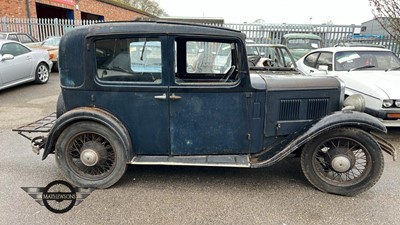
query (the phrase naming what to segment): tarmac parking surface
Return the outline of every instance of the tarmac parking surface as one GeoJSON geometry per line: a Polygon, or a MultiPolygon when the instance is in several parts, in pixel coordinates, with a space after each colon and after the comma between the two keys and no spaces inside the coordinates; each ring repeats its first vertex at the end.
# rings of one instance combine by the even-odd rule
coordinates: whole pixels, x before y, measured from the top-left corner
{"type": "MultiPolygon", "coordinates": [[[[301,171],[300,162],[297,158],[288,158],[270,167],[258,169],[207,168],[203,167],[130,166],[125,175],[118,183],[109,189],[93,191],[82,203],[63,214],[54,214],[34,201],[21,187],[44,187],[52,181],[64,179],[56,164],[53,154],[43,161],[32,152],[29,141],[11,130],[17,127],[39,119],[55,111],[57,98],[60,91],[58,74],[52,72],[49,83],[42,85],[27,84],[0,91],[0,209],[0,224],[160,224],[268,224],[293,225],[306,224],[400,224],[400,161],[394,161],[385,152],[385,169],[379,182],[369,190],[354,197],[344,197],[323,193],[315,189],[306,179],[301,171]]],[[[391,128],[385,138],[400,150],[400,128],[391,128]]]]}

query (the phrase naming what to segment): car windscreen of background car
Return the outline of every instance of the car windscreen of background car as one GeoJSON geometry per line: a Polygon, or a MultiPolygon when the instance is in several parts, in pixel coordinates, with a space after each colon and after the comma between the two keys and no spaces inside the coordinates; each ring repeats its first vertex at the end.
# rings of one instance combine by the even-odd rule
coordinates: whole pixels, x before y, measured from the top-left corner
{"type": "Polygon", "coordinates": [[[400,67],[400,61],[392,52],[388,51],[348,51],[344,52],[337,52],[335,55],[335,71],[345,71],[358,69],[369,70],[382,70],[395,69],[400,67]]]}

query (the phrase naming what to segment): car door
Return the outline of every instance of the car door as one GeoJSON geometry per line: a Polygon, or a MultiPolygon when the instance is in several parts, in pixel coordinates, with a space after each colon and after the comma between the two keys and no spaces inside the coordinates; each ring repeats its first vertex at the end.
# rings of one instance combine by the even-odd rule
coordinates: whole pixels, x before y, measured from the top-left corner
{"type": "Polygon", "coordinates": [[[217,154],[243,154],[249,152],[249,137],[247,96],[240,84],[239,75],[239,64],[237,48],[234,42],[226,42],[199,40],[190,40],[180,39],[175,42],[177,53],[177,66],[171,78],[169,98],[170,112],[170,131],[171,155],[194,155],[217,154]],[[226,51],[228,47],[231,54],[218,54],[219,50],[226,51]],[[221,55],[227,56],[223,59],[221,55]]]}
{"type": "MultiPolygon", "coordinates": [[[[96,78],[101,90],[97,93],[97,97],[101,103],[97,103],[98,107],[107,109],[114,115],[119,118],[129,131],[131,139],[133,143],[135,153],[139,155],[168,155],[170,150],[169,131],[169,103],[167,98],[168,94],[168,81],[166,71],[170,63],[165,61],[161,54],[166,54],[164,48],[165,37],[139,35],[130,37],[118,37],[103,38],[94,41],[97,68],[96,73],[96,78]]],[[[74,99],[76,103],[81,99],[74,99]]]]}
{"type": "Polygon", "coordinates": [[[4,85],[14,82],[18,82],[18,81],[27,79],[32,77],[33,67],[34,61],[31,55],[31,51],[27,48],[18,43],[13,42],[9,42],[2,45],[0,52],[1,55],[8,54],[15,56],[13,59],[1,61],[0,64],[2,80],[4,85]]]}

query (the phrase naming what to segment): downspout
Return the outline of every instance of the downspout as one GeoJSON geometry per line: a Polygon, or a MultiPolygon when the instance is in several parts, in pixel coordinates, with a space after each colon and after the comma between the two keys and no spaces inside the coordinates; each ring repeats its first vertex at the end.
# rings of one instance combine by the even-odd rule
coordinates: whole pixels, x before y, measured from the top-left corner
{"type": "Polygon", "coordinates": [[[29,0],[25,0],[27,12],[28,24],[29,33],[32,37],[32,33],[31,20],[31,16],[30,11],[29,0]]]}

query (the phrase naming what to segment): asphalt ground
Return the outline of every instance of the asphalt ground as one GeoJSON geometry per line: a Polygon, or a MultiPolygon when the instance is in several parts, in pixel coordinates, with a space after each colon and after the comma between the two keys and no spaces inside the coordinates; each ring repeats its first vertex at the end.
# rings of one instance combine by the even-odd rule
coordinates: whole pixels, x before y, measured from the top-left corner
{"type": "MultiPolygon", "coordinates": [[[[190,167],[144,166],[130,166],[122,179],[114,186],[105,190],[95,190],[82,203],[63,214],[54,214],[36,202],[20,187],[44,187],[52,181],[65,179],[57,168],[53,154],[44,161],[32,152],[29,141],[11,130],[17,127],[41,118],[55,111],[56,101],[60,91],[58,74],[52,72],[49,83],[42,85],[27,84],[1,91],[0,93],[0,224],[163,224],[273,224],[286,225],[309,224],[400,224],[400,181],[399,177],[400,163],[385,154],[385,169],[379,182],[368,191],[354,197],[345,197],[323,193],[315,189],[306,179],[301,170],[299,158],[288,158],[270,167],[258,169],[245,169],[190,167]]],[[[400,149],[400,129],[389,129],[385,138],[400,149]]]]}

